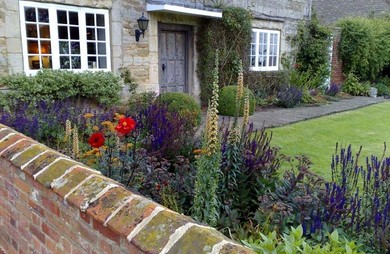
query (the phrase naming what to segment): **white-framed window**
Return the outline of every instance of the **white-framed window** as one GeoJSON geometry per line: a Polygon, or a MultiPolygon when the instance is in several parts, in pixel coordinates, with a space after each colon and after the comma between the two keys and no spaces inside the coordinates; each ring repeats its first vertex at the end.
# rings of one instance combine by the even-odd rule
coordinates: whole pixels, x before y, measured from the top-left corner
{"type": "Polygon", "coordinates": [[[280,35],[280,31],[274,30],[256,29],[252,29],[252,37],[250,53],[250,70],[257,71],[273,71],[278,70],[279,66],[279,55],[280,35]]]}
{"type": "Polygon", "coordinates": [[[34,74],[40,69],[61,69],[78,71],[87,70],[111,70],[110,52],[109,21],[109,17],[108,10],[88,8],[56,4],[42,3],[27,1],[19,1],[21,28],[21,33],[23,53],[24,69],[27,74],[34,74]]]}

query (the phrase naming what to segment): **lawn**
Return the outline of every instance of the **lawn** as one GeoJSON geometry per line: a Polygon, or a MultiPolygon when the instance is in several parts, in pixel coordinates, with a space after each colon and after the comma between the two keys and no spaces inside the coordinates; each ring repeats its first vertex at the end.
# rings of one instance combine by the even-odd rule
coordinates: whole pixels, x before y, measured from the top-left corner
{"type": "MultiPolygon", "coordinates": [[[[350,111],[335,114],[276,128],[269,129],[273,134],[272,144],[281,148],[281,153],[290,156],[302,154],[309,156],[313,164],[311,169],[315,172],[319,173],[327,179],[330,179],[331,174],[330,167],[332,155],[335,151],[336,143],[344,147],[351,144],[354,152],[358,151],[360,146],[362,146],[362,155],[360,161],[371,155],[382,156],[384,148],[384,142],[390,145],[390,102],[386,102],[350,111]]],[[[389,155],[390,147],[387,151],[387,155],[389,155]]]]}

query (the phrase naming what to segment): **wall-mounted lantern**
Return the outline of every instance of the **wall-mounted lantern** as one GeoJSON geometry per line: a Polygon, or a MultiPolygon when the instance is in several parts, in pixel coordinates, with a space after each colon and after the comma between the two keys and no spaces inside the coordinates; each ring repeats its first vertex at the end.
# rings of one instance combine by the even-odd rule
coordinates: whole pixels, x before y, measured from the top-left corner
{"type": "Polygon", "coordinates": [[[144,38],[145,29],[146,31],[148,26],[149,20],[144,15],[144,13],[142,13],[142,16],[138,19],[137,20],[139,29],[136,29],[135,32],[135,37],[137,42],[139,42],[140,35],[142,34],[144,38]]]}

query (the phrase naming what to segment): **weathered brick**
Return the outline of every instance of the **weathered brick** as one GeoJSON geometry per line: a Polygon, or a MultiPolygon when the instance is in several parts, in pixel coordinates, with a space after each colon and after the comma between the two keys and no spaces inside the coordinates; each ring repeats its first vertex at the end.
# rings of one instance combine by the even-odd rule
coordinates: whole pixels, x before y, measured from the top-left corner
{"type": "Polygon", "coordinates": [[[46,224],[48,223],[42,222],[42,231],[53,240],[56,242],[60,241],[60,234],[51,227],[53,226],[46,224]]]}
{"type": "Polygon", "coordinates": [[[93,222],[93,228],[98,231],[104,236],[109,239],[119,244],[120,239],[120,235],[116,232],[113,231],[102,224],[102,223],[95,220],[93,222]]]}
{"type": "Polygon", "coordinates": [[[153,212],[157,205],[154,203],[146,199],[138,200],[140,199],[133,199],[130,203],[125,206],[107,223],[108,227],[115,231],[119,234],[127,236],[142,220],[148,216],[153,212]]]}
{"type": "Polygon", "coordinates": [[[55,152],[49,151],[48,151],[37,158],[28,164],[23,170],[29,174],[33,175],[37,173],[54,161],[56,159],[61,156],[61,155],[55,152]]]}
{"type": "Polygon", "coordinates": [[[4,140],[0,142],[0,153],[2,152],[10,146],[14,144],[14,143],[20,139],[21,139],[25,137],[18,133],[17,134],[10,136],[4,140]]]}
{"type": "MultiPolygon", "coordinates": [[[[204,254],[211,252],[213,246],[218,243],[223,239],[221,234],[217,231],[210,228],[206,228],[197,226],[193,226],[187,230],[185,234],[176,242],[168,252],[168,254],[187,253],[199,253],[197,254],[206,253],[204,254]]],[[[142,245],[147,246],[148,243],[144,242],[142,245]]]]}
{"type": "Polygon", "coordinates": [[[33,235],[37,237],[37,238],[41,243],[45,244],[45,236],[36,226],[32,225],[31,224],[29,228],[30,230],[30,231],[33,235]]]}
{"type": "Polygon", "coordinates": [[[32,145],[30,144],[36,143],[29,139],[26,139],[21,141],[4,151],[1,156],[7,158],[7,159],[11,159],[15,154],[19,153],[24,150],[28,147],[32,145]]]}
{"type": "Polygon", "coordinates": [[[65,172],[67,170],[73,166],[78,165],[82,165],[79,163],[74,161],[63,159],[56,162],[45,170],[45,171],[38,175],[37,180],[39,182],[45,186],[45,187],[50,188],[52,182],[56,179],[63,175],[65,172]]]}
{"type": "Polygon", "coordinates": [[[94,216],[95,220],[100,221],[98,222],[104,223],[109,216],[129,197],[130,193],[129,191],[122,187],[117,187],[119,188],[114,188],[109,190],[101,197],[93,203],[91,204],[87,210],[87,213],[92,216],[94,216]]]}
{"type": "Polygon", "coordinates": [[[60,210],[58,206],[56,205],[50,200],[43,196],[41,198],[43,206],[51,212],[57,216],[60,216],[60,210]]]}
{"type": "Polygon", "coordinates": [[[225,246],[221,249],[220,253],[229,254],[252,254],[253,252],[253,251],[246,247],[235,244],[227,243],[229,244],[223,245],[225,246]]]}
{"type": "Polygon", "coordinates": [[[143,251],[147,253],[159,253],[168,242],[171,236],[175,231],[175,230],[189,222],[193,222],[193,220],[187,217],[178,214],[171,211],[161,211],[148,223],[146,227],[137,234],[132,241],[136,245],[143,251]]]}
{"type": "Polygon", "coordinates": [[[91,178],[84,183],[76,190],[68,196],[67,201],[67,202],[76,206],[76,207],[80,207],[90,200],[91,200],[97,196],[104,188],[108,186],[111,182],[104,178],[102,178],[97,176],[91,178]]]}
{"type": "Polygon", "coordinates": [[[12,160],[12,162],[16,167],[20,167],[32,159],[36,156],[40,154],[45,151],[47,151],[47,147],[46,147],[42,145],[35,145],[37,146],[32,146],[32,147],[26,150],[15,158],[15,159],[12,160]]]}
{"type": "Polygon", "coordinates": [[[89,172],[82,168],[76,168],[70,172],[52,186],[54,191],[55,192],[62,197],[63,197],[67,194],[75,187],[92,173],[89,172]]]}

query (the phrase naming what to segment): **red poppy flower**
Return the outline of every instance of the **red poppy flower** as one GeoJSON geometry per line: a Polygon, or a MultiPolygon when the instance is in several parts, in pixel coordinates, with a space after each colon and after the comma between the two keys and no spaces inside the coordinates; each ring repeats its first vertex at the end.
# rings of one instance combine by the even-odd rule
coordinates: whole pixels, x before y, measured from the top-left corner
{"type": "Polygon", "coordinates": [[[104,136],[102,132],[96,132],[91,135],[88,141],[88,142],[92,147],[97,148],[98,148],[104,145],[105,140],[104,136]]]}
{"type": "Polygon", "coordinates": [[[118,125],[115,128],[116,131],[121,134],[125,135],[129,133],[136,128],[136,124],[135,120],[130,117],[126,117],[128,118],[123,118],[119,119],[118,125]]]}

